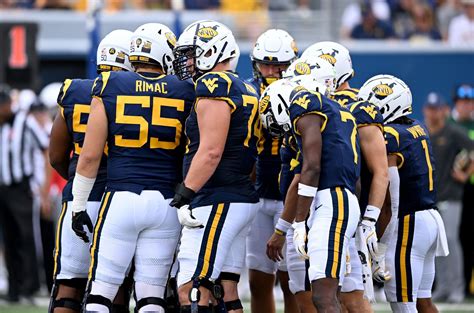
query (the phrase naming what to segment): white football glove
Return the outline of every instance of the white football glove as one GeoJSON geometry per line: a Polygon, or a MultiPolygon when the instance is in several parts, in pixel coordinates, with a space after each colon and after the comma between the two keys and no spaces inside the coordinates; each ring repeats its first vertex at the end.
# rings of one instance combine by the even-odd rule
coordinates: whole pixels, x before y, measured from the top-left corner
{"type": "Polygon", "coordinates": [[[293,238],[293,242],[297,253],[304,259],[309,259],[309,257],[307,253],[305,248],[307,235],[306,232],[306,228],[305,221],[300,221],[302,222],[293,222],[292,226],[294,230],[293,238]]]}
{"type": "Polygon", "coordinates": [[[369,253],[373,259],[377,253],[378,239],[377,237],[375,224],[376,224],[378,217],[380,213],[380,209],[374,206],[368,205],[366,209],[365,213],[359,225],[361,228],[369,253]]]}
{"type": "Polygon", "coordinates": [[[192,210],[188,207],[190,206],[186,204],[177,209],[177,213],[180,224],[185,227],[190,228],[203,228],[204,226],[200,220],[196,219],[192,214],[192,210]]]}
{"type": "Polygon", "coordinates": [[[373,279],[380,283],[383,283],[391,279],[391,276],[389,272],[385,270],[385,255],[387,248],[388,247],[384,244],[380,243],[378,245],[378,251],[372,259],[372,269],[373,279]]]}

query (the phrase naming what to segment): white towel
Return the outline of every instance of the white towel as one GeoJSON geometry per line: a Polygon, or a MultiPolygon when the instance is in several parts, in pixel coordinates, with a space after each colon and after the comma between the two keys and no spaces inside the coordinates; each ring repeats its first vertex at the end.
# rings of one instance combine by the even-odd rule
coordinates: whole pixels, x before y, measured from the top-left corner
{"type": "Polygon", "coordinates": [[[435,220],[438,228],[437,243],[436,252],[436,256],[445,256],[449,255],[449,250],[444,223],[441,217],[441,216],[437,210],[431,209],[432,210],[428,210],[435,220]]]}

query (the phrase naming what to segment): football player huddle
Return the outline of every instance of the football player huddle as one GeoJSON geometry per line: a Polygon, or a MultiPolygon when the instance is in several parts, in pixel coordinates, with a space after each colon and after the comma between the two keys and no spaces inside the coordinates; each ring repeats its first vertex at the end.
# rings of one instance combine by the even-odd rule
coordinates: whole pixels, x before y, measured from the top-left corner
{"type": "Polygon", "coordinates": [[[131,294],[136,300],[135,312],[244,312],[237,288],[245,263],[249,269],[252,313],[275,312],[273,288],[277,276],[283,291],[286,312],[370,312],[374,296],[373,279],[383,285],[393,312],[437,312],[430,298],[434,275],[434,256],[448,253],[442,221],[435,207],[434,166],[429,137],[423,125],[410,118],[412,99],[409,87],[401,79],[388,75],[378,75],[369,79],[359,90],[350,87],[349,82],[354,75],[349,50],[335,42],[320,42],[311,46],[299,57],[296,43],[285,30],[270,29],[259,37],[251,54],[254,78],[246,82],[235,73],[240,51],[231,30],[220,22],[202,19],[189,25],[178,38],[167,26],[157,23],[142,24],[134,31],[114,30],[101,41],[97,51],[97,79],[66,79],[58,96],[59,111],[51,135],[51,164],[68,182],[63,191],[63,203],[56,234],[54,280],[49,312],[128,312],[131,294]]]}

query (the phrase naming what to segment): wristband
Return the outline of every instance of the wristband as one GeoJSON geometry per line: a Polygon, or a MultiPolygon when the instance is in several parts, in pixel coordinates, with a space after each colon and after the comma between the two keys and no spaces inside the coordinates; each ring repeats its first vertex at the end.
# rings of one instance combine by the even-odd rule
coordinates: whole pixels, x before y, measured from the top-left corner
{"type": "Polygon", "coordinates": [[[276,234],[280,236],[286,236],[286,232],[284,232],[276,228],[275,227],[275,232],[274,230],[275,234],[276,234]]]}
{"type": "Polygon", "coordinates": [[[318,189],[317,187],[307,185],[300,183],[298,185],[298,195],[308,197],[315,197],[318,189]]]}
{"type": "Polygon", "coordinates": [[[91,191],[95,182],[96,178],[89,178],[82,175],[76,172],[73,182],[72,191],[73,199],[71,207],[72,212],[77,212],[84,211],[86,208],[88,198],[91,191]]]}
{"type": "Polygon", "coordinates": [[[372,221],[376,222],[377,221],[380,214],[380,209],[376,207],[371,205],[367,205],[363,218],[363,219],[372,221]]]}
{"type": "Polygon", "coordinates": [[[276,232],[279,231],[283,234],[282,235],[287,233],[288,229],[291,227],[291,223],[290,223],[285,220],[281,218],[279,218],[275,227],[275,233],[280,234],[276,232]]]}

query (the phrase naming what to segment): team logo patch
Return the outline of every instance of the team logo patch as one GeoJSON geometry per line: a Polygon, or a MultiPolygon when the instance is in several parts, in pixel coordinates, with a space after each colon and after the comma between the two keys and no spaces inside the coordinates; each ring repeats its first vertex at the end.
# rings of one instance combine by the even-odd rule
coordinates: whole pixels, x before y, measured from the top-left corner
{"type": "Polygon", "coordinates": [[[265,95],[260,101],[259,106],[259,110],[260,114],[264,114],[268,107],[270,103],[270,97],[269,95],[265,95]]]}
{"type": "Polygon", "coordinates": [[[374,105],[369,105],[371,106],[361,106],[360,108],[366,112],[372,119],[375,119],[377,112],[374,105]]]}
{"type": "Polygon", "coordinates": [[[173,46],[173,48],[176,44],[177,40],[175,35],[171,32],[167,32],[166,34],[165,32],[165,36],[167,39],[169,44],[173,46]]]}
{"type": "Polygon", "coordinates": [[[142,39],[141,38],[137,38],[136,40],[136,44],[137,48],[142,44],[142,39]]]}
{"type": "Polygon", "coordinates": [[[308,63],[304,62],[300,62],[296,64],[295,69],[295,73],[299,75],[308,75],[311,73],[311,69],[308,63]]]}
{"type": "Polygon", "coordinates": [[[112,55],[116,53],[115,47],[114,49],[113,47],[109,49],[109,54],[110,54],[112,55]]]}
{"type": "Polygon", "coordinates": [[[307,109],[308,105],[310,101],[310,99],[307,99],[307,95],[304,95],[293,101],[293,103],[298,105],[304,108],[305,109],[307,109]]]}
{"type": "Polygon", "coordinates": [[[207,42],[211,40],[213,38],[218,35],[217,29],[216,31],[217,26],[213,26],[215,27],[205,27],[198,30],[197,35],[202,41],[207,42]]]}
{"type": "Polygon", "coordinates": [[[393,83],[389,85],[387,84],[380,84],[374,87],[372,90],[374,93],[376,98],[380,100],[381,100],[393,93],[393,89],[394,83],[393,83]]]}
{"type": "Polygon", "coordinates": [[[333,65],[336,63],[336,59],[333,55],[329,54],[323,54],[319,56],[320,58],[325,60],[329,62],[332,66],[333,65]]]}
{"type": "Polygon", "coordinates": [[[215,78],[204,79],[202,80],[203,82],[210,92],[211,93],[215,92],[214,91],[218,86],[217,82],[218,78],[215,77],[215,78]]]}
{"type": "Polygon", "coordinates": [[[142,49],[141,50],[142,52],[149,53],[151,52],[151,48],[152,44],[150,41],[146,41],[143,45],[142,49]]]}

